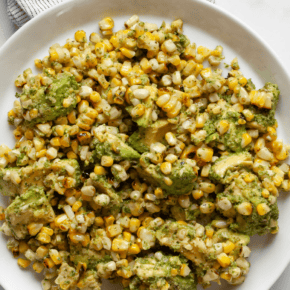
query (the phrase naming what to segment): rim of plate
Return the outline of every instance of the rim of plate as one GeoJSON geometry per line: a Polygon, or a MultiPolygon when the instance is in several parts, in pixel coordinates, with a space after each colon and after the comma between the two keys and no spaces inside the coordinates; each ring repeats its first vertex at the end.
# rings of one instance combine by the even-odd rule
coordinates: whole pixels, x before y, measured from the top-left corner
{"type": "MultiPolygon", "coordinates": [[[[228,11],[212,3],[205,0],[191,0],[192,3],[197,2],[202,5],[210,9],[218,11],[223,17],[225,17],[239,25],[242,29],[246,30],[247,33],[252,35],[264,48],[268,50],[269,54],[273,57],[283,72],[287,77],[290,84],[290,74],[285,67],[280,58],[268,43],[253,29],[250,26],[228,11]]],[[[45,18],[48,14],[52,14],[63,7],[70,5],[71,2],[82,2],[86,0],[67,0],[67,1],[59,3],[52,7],[44,11],[36,16],[30,20],[15,32],[5,43],[0,49],[0,58],[5,55],[6,50],[8,50],[10,46],[12,47],[14,42],[18,40],[18,35],[30,29],[38,22],[43,18],[45,18]]],[[[287,266],[290,262],[290,254],[286,263],[279,263],[278,269],[277,271],[279,275],[272,278],[268,290],[269,290],[278,279],[281,275],[287,266]]],[[[6,287],[6,285],[2,285],[0,286],[6,287]]]]}

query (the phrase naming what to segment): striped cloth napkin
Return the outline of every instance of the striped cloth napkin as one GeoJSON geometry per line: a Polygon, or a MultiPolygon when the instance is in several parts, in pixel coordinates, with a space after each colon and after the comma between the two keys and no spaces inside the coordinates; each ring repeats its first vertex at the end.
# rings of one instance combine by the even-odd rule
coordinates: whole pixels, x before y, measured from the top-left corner
{"type": "MultiPolygon", "coordinates": [[[[19,27],[23,26],[24,24],[32,18],[49,8],[60,3],[68,1],[69,0],[7,0],[7,12],[9,17],[12,21],[15,24],[19,27]]],[[[206,0],[213,3],[216,1],[214,0],[206,0]]]]}

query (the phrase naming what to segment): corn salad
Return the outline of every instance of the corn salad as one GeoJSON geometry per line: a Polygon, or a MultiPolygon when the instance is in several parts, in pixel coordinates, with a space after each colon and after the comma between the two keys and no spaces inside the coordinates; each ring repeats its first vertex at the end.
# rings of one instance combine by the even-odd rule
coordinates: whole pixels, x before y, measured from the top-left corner
{"type": "Polygon", "coordinates": [[[222,279],[233,285],[242,284],[251,266],[248,261],[251,251],[248,246],[251,235],[278,234],[278,214],[277,199],[280,191],[290,191],[290,169],[286,162],[290,147],[277,137],[275,111],[279,98],[278,85],[270,83],[259,89],[241,73],[237,57],[232,61],[226,77],[222,75],[223,48],[219,45],[212,49],[192,43],[183,33],[183,22],[179,18],[170,24],[163,22],[159,28],[156,24],[140,21],[136,14],[125,22],[125,29],[113,33],[114,21],[108,16],[99,22],[99,33],[94,32],[88,37],[85,31],[79,30],[64,45],[54,44],[49,49],[49,54],[42,59],[35,59],[35,66],[39,71],[36,75],[29,67],[15,79],[15,87],[22,89],[8,114],[8,122],[14,126],[15,146],[12,150],[4,144],[0,146],[0,192],[11,199],[8,207],[0,207],[3,234],[9,237],[7,246],[22,269],[31,266],[35,272],[43,274],[42,290],[100,289],[102,279],[118,279],[125,289],[195,290],[198,283],[207,288],[214,282],[220,284],[222,279]]]}

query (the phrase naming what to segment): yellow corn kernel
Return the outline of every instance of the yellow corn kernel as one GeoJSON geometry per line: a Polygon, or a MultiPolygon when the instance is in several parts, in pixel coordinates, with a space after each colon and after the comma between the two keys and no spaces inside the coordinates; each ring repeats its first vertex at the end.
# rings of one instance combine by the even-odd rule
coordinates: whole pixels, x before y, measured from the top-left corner
{"type": "Polygon", "coordinates": [[[23,268],[26,268],[30,265],[31,261],[25,259],[19,258],[17,261],[18,265],[23,268]]]}
{"type": "Polygon", "coordinates": [[[188,276],[191,271],[189,267],[185,264],[182,264],[180,270],[180,275],[184,277],[188,276]]]}
{"type": "Polygon", "coordinates": [[[115,224],[111,225],[106,228],[107,236],[111,238],[121,234],[123,229],[119,224],[115,224]]]}
{"type": "Polygon", "coordinates": [[[235,244],[232,242],[228,240],[228,241],[222,244],[223,245],[223,249],[224,253],[228,254],[229,253],[235,249],[235,244]]]}
{"type": "Polygon", "coordinates": [[[256,208],[259,215],[262,216],[266,214],[271,210],[269,206],[267,204],[263,203],[259,204],[258,204],[256,208]]]}
{"type": "Polygon", "coordinates": [[[44,268],[44,265],[43,264],[39,262],[35,262],[33,265],[33,268],[36,273],[41,273],[44,268]]]}
{"type": "Polygon", "coordinates": [[[90,100],[95,103],[98,103],[101,99],[100,94],[98,92],[94,91],[90,94],[90,100]]]}
{"type": "Polygon", "coordinates": [[[229,281],[233,278],[232,277],[229,273],[225,272],[224,272],[220,274],[220,277],[225,280],[228,281],[229,281]]]}
{"type": "Polygon", "coordinates": [[[275,155],[276,159],[281,160],[279,161],[285,160],[288,156],[289,155],[287,150],[286,147],[287,146],[283,146],[282,150],[280,152],[276,152],[275,155]]]}
{"type": "Polygon", "coordinates": [[[109,30],[113,29],[114,25],[114,22],[112,18],[110,17],[105,17],[107,18],[103,18],[99,23],[99,26],[101,30],[109,30]]]}
{"type": "Polygon", "coordinates": [[[243,125],[246,124],[246,120],[240,119],[239,118],[238,123],[239,125],[243,125]]]}
{"type": "Polygon", "coordinates": [[[264,188],[263,187],[262,193],[261,193],[264,198],[269,198],[270,194],[268,190],[264,188]]]}
{"type": "Polygon", "coordinates": [[[252,142],[252,138],[251,137],[248,133],[244,133],[242,136],[242,143],[241,141],[242,148],[244,148],[252,142]]]}
{"type": "Polygon", "coordinates": [[[22,254],[26,252],[29,248],[28,244],[24,241],[20,241],[19,244],[19,253],[22,254]]]}
{"type": "Polygon", "coordinates": [[[151,72],[152,70],[151,66],[148,59],[147,58],[143,58],[140,63],[141,68],[146,74],[151,72]]]}
{"type": "Polygon", "coordinates": [[[127,232],[123,232],[123,239],[129,242],[130,242],[131,238],[132,234],[131,236],[131,233],[127,232]]]}
{"type": "Polygon", "coordinates": [[[44,258],[43,264],[45,267],[49,269],[55,266],[55,264],[51,258],[46,258],[45,260],[44,258]]]}
{"type": "Polygon", "coordinates": [[[107,226],[109,226],[113,224],[115,220],[114,216],[112,215],[105,217],[104,218],[106,225],[107,226]]]}
{"type": "Polygon", "coordinates": [[[49,235],[50,236],[52,236],[54,232],[53,229],[46,227],[42,227],[42,228],[40,232],[41,233],[45,233],[49,235]]]}
{"type": "Polygon", "coordinates": [[[42,243],[50,243],[51,241],[51,237],[46,233],[39,233],[36,238],[36,239],[42,243]]]}
{"type": "Polygon", "coordinates": [[[171,173],[172,169],[172,164],[169,162],[164,162],[160,165],[160,169],[163,174],[167,175],[171,173]]]}
{"type": "Polygon", "coordinates": [[[144,115],[145,111],[145,106],[143,104],[139,104],[137,105],[132,109],[131,114],[132,118],[138,118],[144,115]]]}
{"type": "Polygon", "coordinates": [[[61,145],[60,141],[60,137],[55,137],[50,140],[50,144],[55,147],[59,147],[61,145]]]}
{"type": "Polygon", "coordinates": [[[96,217],[94,223],[99,227],[103,227],[104,225],[104,221],[102,217],[96,217]]]}
{"type": "Polygon", "coordinates": [[[139,254],[141,251],[140,247],[136,244],[133,244],[129,247],[128,252],[130,254],[139,254]]]}
{"type": "Polygon", "coordinates": [[[240,77],[238,81],[241,86],[245,86],[247,83],[247,79],[245,77],[241,77],[241,79],[240,77]]]}
{"type": "Polygon", "coordinates": [[[40,231],[43,226],[43,224],[35,223],[30,223],[27,227],[28,231],[31,236],[33,236],[37,235],[39,231],[40,231]]]}
{"type": "Polygon", "coordinates": [[[173,182],[169,177],[164,177],[163,180],[164,181],[166,185],[170,186],[174,183],[173,182]]]}
{"type": "Polygon", "coordinates": [[[94,167],[94,173],[98,175],[105,175],[107,173],[104,167],[102,166],[98,166],[98,165],[94,167]]]}
{"type": "Polygon", "coordinates": [[[218,131],[220,135],[221,135],[225,134],[228,130],[230,126],[229,122],[226,120],[221,120],[218,125],[217,128],[218,131]]]}
{"type": "Polygon", "coordinates": [[[212,228],[207,228],[206,231],[206,235],[208,238],[212,238],[212,237],[214,233],[214,229],[212,228]]]}
{"type": "Polygon", "coordinates": [[[276,187],[282,186],[281,185],[284,179],[280,176],[277,174],[273,177],[273,181],[276,187]]]}
{"type": "Polygon", "coordinates": [[[179,271],[178,270],[174,268],[174,269],[171,270],[171,276],[175,276],[179,274],[179,271]]]}
{"type": "Polygon", "coordinates": [[[86,35],[85,31],[81,30],[78,30],[75,34],[74,36],[76,41],[79,42],[81,42],[82,43],[87,41],[86,36],[86,35]]]}
{"type": "Polygon", "coordinates": [[[62,259],[58,251],[54,249],[50,249],[49,252],[50,257],[54,263],[54,264],[58,265],[62,263],[62,259]]]}
{"type": "Polygon", "coordinates": [[[67,158],[70,159],[77,159],[78,157],[73,151],[69,151],[67,154],[67,158]]]}
{"type": "Polygon", "coordinates": [[[204,194],[202,190],[198,189],[197,190],[193,190],[192,193],[193,198],[196,199],[196,200],[201,198],[204,194]]]}
{"type": "Polygon", "coordinates": [[[101,161],[101,165],[107,167],[111,167],[113,165],[114,161],[114,159],[110,156],[102,156],[101,161]]]}
{"type": "Polygon", "coordinates": [[[230,90],[234,90],[234,89],[238,84],[238,80],[235,78],[229,78],[228,82],[228,86],[230,90]]]}
{"type": "Polygon", "coordinates": [[[252,214],[252,207],[251,203],[247,202],[243,202],[237,206],[237,210],[241,215],[245,215],[247,216],[252,214]]]}
{"type": "Polygon", "coordinates": [[[201,159],[202,161],[209,162],[212,160],[213,154],[213,149],[208,147],[203,147],[205,148],[199,148],[197,151],[197,157],[201,159]]]}
{"type": "Polygon", "coordinates": [[[112,251],[116,252],[120,252],[127,251],[129,248],[129,243],[127,241],[120,239],[116,238],[113,240],[112,247],[112,251]]]}
{"type": "Polygon", "coordinates": [[[54,49],[50,49],[50,54],[49,58],[50,56],[50,61],[52,61],[53,62],[58,60],[59,56],[56,50],[54,49]]]}
{"type": "Polygon", "coordinates": [[[133,58],[135,55],[135,51],[127,49],[128,48],[120,48],[120,50],[124,56],[126,56],[128,58],[133,58]]]}
{"type": "Polygon", "coordinates": [[[157,198],[158,199],[162,199],[164,197],[163,190],[162,189],[158,187],[158,188],[155,189],[154,193],[157,198]]]}
{"type": "Polygon", "coordinates": [[[154,220],[152,217],[146,217],[142,223],[142,224],[144,227],[148,227],[150,223],[150,222],[154,220]]]}
{"type": "Polygon", "coordinates": [[[231,261],[227,254],[226,253],[222,253],[218,255],[217,258],[218,263],[224,268],[228,267],[230,265],[231,261]]]}
{"type": "Polygon", "coordinates": [[[73,212],[77,212],[80,208],[82,206],[82,202],[81,201],[77,201],[73,204],[72,208],[73,212]]]}
{"type": "Polygon", "coordinates": [[[244,177],[244,181],[248,183],[249,183],[255,180],[255,176],[252,174],[248,174],[244,177]]]}
{"type": "Polygon", "coordinates": [[[140,220],[136,218],[131,218],[130,220],[130,224],[129,229],[131,233],[132,233],[136,232],[139,228],[141,224],[140,220]]]}
{"type": "Polygon", "coordinates": [[[42,61],[39,59],[35,59],[34,62],[35,66],[38,68],[42,68],[42,61]]]}

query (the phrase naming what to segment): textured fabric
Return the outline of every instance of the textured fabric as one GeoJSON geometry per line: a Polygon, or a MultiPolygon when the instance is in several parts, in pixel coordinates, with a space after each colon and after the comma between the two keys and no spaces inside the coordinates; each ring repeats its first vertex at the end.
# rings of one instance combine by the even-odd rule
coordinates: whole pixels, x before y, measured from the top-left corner
{"type": "MultiPolygon", "coordinates": [[[[19,27],[23,25],[32,18],[49,8],[52,7],[57,4],[64,2],[69,0],[7,0],[7,12],[11,20],[19,27]]],[[[216,1],[214,0],[206,0],[213,3],[216,1]]]]}

